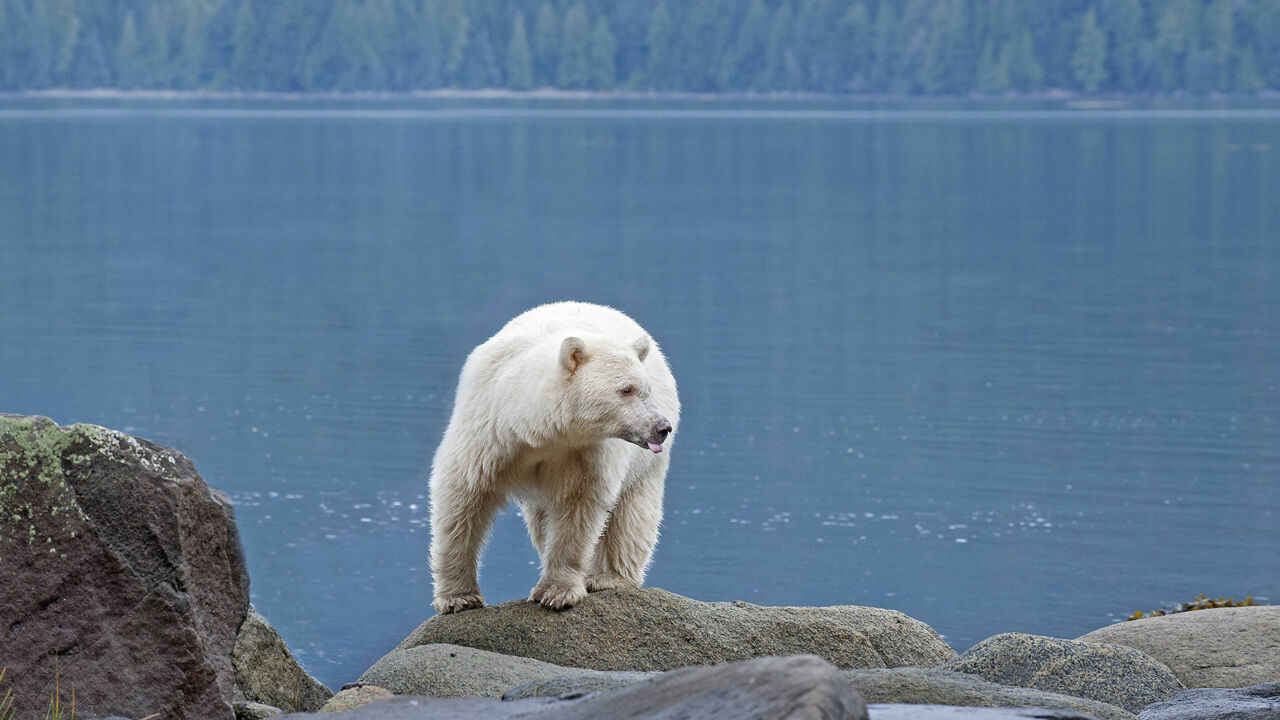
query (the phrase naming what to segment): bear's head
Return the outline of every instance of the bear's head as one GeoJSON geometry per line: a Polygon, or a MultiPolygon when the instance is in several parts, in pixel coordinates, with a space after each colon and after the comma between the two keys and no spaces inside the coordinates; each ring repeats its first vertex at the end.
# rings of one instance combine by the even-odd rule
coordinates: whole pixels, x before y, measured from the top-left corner
{"type": "Polygon", "coordinates": [[[644,363],[652,344],[648,335],[643,335],[628,346],[601,339],[593,339],[590,346],[579,336],[566,337],[561,344],[559,356],[560,364],[566,373],[566,407],[571,414],[576,431],[592,437],[621,439],[656,453],[662,452],[664,442],[673,429],[669,420],[662,415],[651,398],[651,386],[644,363]]]}

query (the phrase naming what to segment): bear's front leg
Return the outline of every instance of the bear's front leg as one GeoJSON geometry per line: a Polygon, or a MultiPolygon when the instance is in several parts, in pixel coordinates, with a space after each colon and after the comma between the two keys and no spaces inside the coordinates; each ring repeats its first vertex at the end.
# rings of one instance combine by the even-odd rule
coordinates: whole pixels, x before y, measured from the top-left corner
{"type": "Polygon", "coordinates": [[[479,554],[503,498],[484,483],[477,482],[458,474],[441,474],[431,479],[431,536],[430,560],[433,577],[433,606],[441,615],[485,606],[478,584],[478,566],[479,554]]]}
{"type": "Polygon", "coordinates": [[[586,579],[586,588],[591,592],[606,590],[639,588],[642,584],[658,538],[663,511],[663,504],[665,462],[623,491],[613,509],[606,528],[595,549],[592,571],[586,579]]]}
{"type": "Polygon", "coordinates": [[[537,585],[531,590],[530,599],[552,609],[565,609],[577,604],[586,596],[585,569],[594,545],[604,526],[608,506],[604,499],[588,492],[575,494],[558,502],[547,515],[547,534],[542,573],[537,585]]]}

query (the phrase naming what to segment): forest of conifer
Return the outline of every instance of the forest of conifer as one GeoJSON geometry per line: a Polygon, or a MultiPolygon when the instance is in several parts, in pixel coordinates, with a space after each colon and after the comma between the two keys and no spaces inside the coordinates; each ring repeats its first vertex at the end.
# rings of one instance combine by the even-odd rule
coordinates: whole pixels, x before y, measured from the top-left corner
{"type": "Polygon", "coordinates": [[[1280,0],[93,0],[0,0],[0,90],[103,88],[290,92],[407,91],[447,88],[569,89],[706,92],[772,92],[954,94],[1064,90],[1083,93],[1245,93],[1280,89],[1280,0]]]}

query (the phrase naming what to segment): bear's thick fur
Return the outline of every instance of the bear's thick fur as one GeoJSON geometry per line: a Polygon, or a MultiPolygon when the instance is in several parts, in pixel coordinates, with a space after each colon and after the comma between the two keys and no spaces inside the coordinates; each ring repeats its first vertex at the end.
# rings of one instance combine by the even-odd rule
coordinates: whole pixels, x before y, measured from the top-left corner
{"type": "Polygon", "coordinates": [[[462,369],[451,420],[433,460],[431,480],[431,565],[434,582],[434,606],[440,614],[484,606],[477,576],[479,554],[497,511],[512,497],[517,500],[541,559],[541,575],[529,598],[557,610],[575,605],[590,591],[641,586],[656,543],[671,441],[680,417],[675,380],[658,346],[636,322],[615,309],[586,303],[566,302],[538,306],[516,317],[470,354],[462,369]]]}

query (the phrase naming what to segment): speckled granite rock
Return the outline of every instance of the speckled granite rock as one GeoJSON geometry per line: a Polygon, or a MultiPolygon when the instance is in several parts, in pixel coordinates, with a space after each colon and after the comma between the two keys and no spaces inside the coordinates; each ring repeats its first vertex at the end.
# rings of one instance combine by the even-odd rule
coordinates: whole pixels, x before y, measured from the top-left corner
{"type": "Polygon", "coordinates": [[[397,695],[413,695],[444,698],[477,696],[502,697],[504,692],[513,686],[568,674],[581,674],[588,671],[560,666],[537,660],[447,644],[431,644],[393,651],[380,659],[362,675],[359,681],[385,688],[397,695]]]}
{"type": "Polygon", "coordinates": [[[428,619],[398,646],[398,650],[438,642],[533,658],[560,665],[600,670],[663,670],[692,665],[711,665],[764,656],[783,656],[804,653],[817,655],[839,667],[854,668],[938,665],[954,658],[956,653],[928,626],[897,611],[854,606],[814,607],[763,607],[741,602],[700,602],[656,588],[593,593],[569,611],[557,612],[523,600],[428,619]]]}
{"type": "Polygon", "coordinates": [[[358,708],[378,700],[394,697],[393,693],[384,688],[368,684],[356,684],[352,686],[345,687],[331,698],[320,708],[319,713],[325,713],[342,712],[358,708]]]}
{"type": "Polygon", "coordinates": [[[1102,701],[1136,713],[1148,704],[1168,699],[1184,687],[1167,667],[1144,653],[1121,645],[1077,641],[1016,633],[1005,633],[984,640],[944,667],[949,670],[974,674],[992,682],[1042,690],[1102,701]]]}
{"type": "Polygon", "coordinates": [[[935,668],[898,668],[892,669],[851,670],[844,673],[868,703],[885,704],[909,704],[1017,708],[1035,707],[1082,713],[1103,720],[1135,720],[1135,715],[1121,708],[1104,702],[1029,688],[1010,686],[989,682],[978,676],[935,668]]]}
{"type": "Polygon", "coordinates": [[[1238,688],[1280,679],[1280,605],[1204,609],[1114,624],[1081,636],[1081,641],[1117,643],[1145,652],[1168,666],[1186,687],[1238,688]]]}
{"type": "Polygon", "coordinates": [[[1280,720],[1280,681],[1260,684],[1245,688],[1202,688],[1190,689],[1179,693],[1169,700],[1148,706],[1139,713],[1140,720],[1280,720]]]}
{"type": "Polygon", "coordinates": [[[301,668],[278,633],[254,608],[251,607],[239,631],[232,655],[233,666],[237,683],[248,698],[290,712],[318,710],[333,695],[332,691],[301,668]]]}
{"type": "Polygon", "coordinates": [[[261,703],[249,701],[238,701],[233,703],[234,711],[235,709],[236,720],[263,720],[281,716],[283,713],[281,709],[273,706],[261,703]]]}

